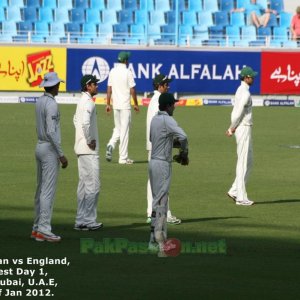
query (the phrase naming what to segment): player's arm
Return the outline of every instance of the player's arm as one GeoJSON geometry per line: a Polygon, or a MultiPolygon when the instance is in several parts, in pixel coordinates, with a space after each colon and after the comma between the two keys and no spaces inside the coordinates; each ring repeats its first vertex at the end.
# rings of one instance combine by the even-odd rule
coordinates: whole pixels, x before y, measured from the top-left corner
{"type": "Polygon", "coordinates": [[[68,165],[68,161],[66,157],[64,155],[61,146],[60,142],[58,139],[58,135],[56,129],[58,121],[59,122],[58,118],[59,118],[58,108],[57,104],[53,102],[48,104],[46,110],[46,134],[49,140],[57,154],[60,162],[62,166],[62,168],[66,168],[68,165]]]}
{"type": "Polygon", "coordinates": [[[130,88],[130,93],[132,98],[134,102],[134,109],[137,113],[139,110],[139,108],[137,98],[135,87],[131,87],[133,88],[130,88]]]}
{"type": "Polygon", "coordinates": [[[108,114],[111,110],[111,102],[112,90],[112,86],[108,85],[107,89],[107,93],[106,102],[107,100],[106,107],[106,111],[108,114]]]}
{"type": "Polygon", "coordinates": [[[237,101],[235,101],[235,103],[231,116],[231,124],[227,131],[226,130],[226,135],[230,137],[231,136],[235,133],[236,129],[241,121],[244,115],[244,109],[248,102],[249,98],[249,93],[242,93],[237,101]]]}
{"type": "Polygon", "coordinates": [[[91,117],[93,112],[95,108],[95,104],[91,101],[90,101],[84,106],[82,126],[84,136],[86,140],[86,142],[88,146],[91,150],[95,150],[96,146],[96,141],[91,135],[91,117]]]}

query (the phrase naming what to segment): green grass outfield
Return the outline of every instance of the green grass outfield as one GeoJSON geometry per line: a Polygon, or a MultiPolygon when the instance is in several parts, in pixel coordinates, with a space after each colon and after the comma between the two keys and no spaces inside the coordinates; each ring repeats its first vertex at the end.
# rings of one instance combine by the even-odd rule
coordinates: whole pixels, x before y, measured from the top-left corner
{"type": "MultiPolygon", "coordinates": [[[[51,289],[52,299],[230,299],[299,299],[300,259],[300,196],[299,177],[300,149],[287,147],[287,145],[300,145],[300,110],[295,108],[254,108],[254,164],[248,187],[248,196],[257,203],[252,207],[235,206],[227,197],[226,193],[234,178],[236,158],[235,140],[225,137],[225,131],[229,125],[231,107],[178,107],[173,116],[188,134],[190,146],[190,166],[184,167],[174,164],[170,196],[172,213],[184,220],[180,226],[168,226],[168,235],[189,242],[212,242],[224,239],[227,246],[227,254],[184,254],[162,260],[151,254],[80,254],[80,238],[92,238],[99,242],[104,238],[125,238],[133,242],[148,242],[149,227],[146,223],[146,208],[147,154],[145,148],[146,107],[137,115],[133,114],[129,151],[130,157],[139,162],[131,166],[118,165],[116,152],[112,163],[107,163],[104,158],[106,144],[112,132],[113,118],[105,115],[103,106],[97,106],[101,146],[101,175],[102,187],[99,204],[99,218],[104,224],[104,228],[96,232],[78,232],[73,230],[76,209],[77,163],[73,150],[74,134],[72,119],[75,105],[61,105],[61,117],[63,148],[69,160],[69,167],[60,173],[52,223],[54,232],[62,236],[64,240],[60,244],[40,243],[29,239],[33,215],[33,201],[36,175],[34,153],[36,138],[34,104],[0,104],[0,110],[0,166],[0,259],[9,258],[10,265],[0,265],[0,269],[17,268],[39,269],[39,266],[13,265],[12,258],[68,258],[70,266],[46,266],[47,278],[54,278],[58,286],[51,289]]],[[[14,277],[0,275],[0,280],[14,277]]],[[[25,283],[28,277],[21,276],[25,283]]],[[[22,298],[27,299],[24,292],[22,298]]]]}

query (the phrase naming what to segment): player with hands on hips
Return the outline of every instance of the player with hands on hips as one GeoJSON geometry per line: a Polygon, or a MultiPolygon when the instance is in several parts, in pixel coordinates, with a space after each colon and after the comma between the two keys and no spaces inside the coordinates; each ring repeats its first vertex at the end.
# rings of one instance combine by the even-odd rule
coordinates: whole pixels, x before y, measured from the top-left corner
{"type": "Polygon", "coordinates": [[[248,199],[246,188],[247,181],[253,161],[252,136],[252,127],[253,123],[252,116],[252,100],[249,88],[253,83],[257,72],[253,71],[251,67],[244,67],[241,71],[240,75],[241,83],[236,92],[234,99],[234,106],[231,115],[231,124],[225,134],[230,138],[234,133],[235,135],[237,146],[237,154],[236,177],[230,189],[227,194],[237,205],[249,206],[254,204],[254,202],[248,199]]]}
{"type": "MultiPolygon", "coordinates": [[[[146,132],[146,148],[148,152],[148,162],[151,157],[151,153],[152,145],[150,141],[150,126],[152,119],[157,113],[159,110],[159,102],[158,104],[159,97],[162,93],[166,93],[169,89],[169,85],[172,80],[163,74],[157,74],[153,80],[154,93],[149,103],[147,111],[146,132]]],[[[153,199],[152,198],[152,194],[150,182],[150,179],[148,179],[147,186],[147,216],[146,223],[151,223],[152,203],[153,199]]],[[[173,216],[169,207],[169,199],[168,202],[167,223],[177,225],[182,221],[175,216],[173,216]]]]}
{"type": "Polygon", "coordinates": [[[45,91],[44,95],[38,98],[35,106],[36,122],[36,129],[38,141],[36,146],[35,153],[37,168],[37,186],[35,196],[35,217],[31,235],[36,241],[42,241],[57,242],[61,241],[61,237],[56,235],[52,232],[51,221],[52,217],[54,200],[59,172],[59,164],[65,169],[68,165],[68,161],[63,152],[61,145],[60,116],[58,105],[55,98],[58,94],[60,83],[64,81],[59,78],[56,72],[47,72],[39,87],[44,87],[45,91]]]}
{"type": "Polygon", "coordinates": [[[93,98],[98,92],[98,84],[99,80],[93,75],[84,75],[81,79],[81,88],[82,92],[81,97],[77,105],[76,112],[73,119],[75,130],[75,141],[74,150],[78,159],[78,166],[79,180],[77,190],[77,214],[74,229],[77,230],[90,231],[99,229],[104,225],[97,222],[97,207],[100,190],[100,180],[99,175],[100,171],[99,154],[99,142],[97,120],[96,106],[93,98]]]}
{"type": "Polygon", "coordinates": [[[184,165],[188,165],[188,146],[187,135],[177,123],[172,116],[175,108],[175,103],[176,101],[173,95],[168,93],[164,93],[159,96],[159,112],[152,118],[150,129],[150,140],[152,144],[151,158],[149,162],[149,175],[153,199],[151,221],[151,228],[149,245],[149,249],[158,249],[158,257],[165,257],[164,248],[164,243],[167,238],[167,219],[168,199],[172,170],[172,152],[174,140],[177,140],[180,145],[180,151],[182,154],[182,161],[184,165]]]}

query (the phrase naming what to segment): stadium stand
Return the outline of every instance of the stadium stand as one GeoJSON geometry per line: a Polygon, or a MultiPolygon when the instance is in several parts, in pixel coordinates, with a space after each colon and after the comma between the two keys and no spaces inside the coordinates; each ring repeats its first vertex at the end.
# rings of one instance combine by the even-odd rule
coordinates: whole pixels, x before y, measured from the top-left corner
{"type": "Polygon", "coordinates": [[[59,43],[64,42],[68,43],[107,44],[114,43],[119,44],[148,45],[152,44],[163,45],[196,46],[233,46],[246,47],[250,46],[265,47],[291,47],[300,46],[295,42],[290,40],[289,28],[293,13],[284,10],[284,0],[257,0],[257,2],[265,8],[271,8],[277,11],[277,15],[272,13],[267,28],[257,28],[249,25],[246,14],[242,12],[232,12],[232,8],[242,8],[251,0],[0,0],[0,42],[22,41],[40,43],[59,43]]]}

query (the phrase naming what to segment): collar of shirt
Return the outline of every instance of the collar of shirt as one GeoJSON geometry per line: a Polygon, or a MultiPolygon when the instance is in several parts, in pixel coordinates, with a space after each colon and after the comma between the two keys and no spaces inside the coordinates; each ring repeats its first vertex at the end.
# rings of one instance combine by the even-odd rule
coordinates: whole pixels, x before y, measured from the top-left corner
{"type": "Polygon", "coordinates": [[[45,96],[52,98],[54,101],[55,99],[53,95],[47,92],[45,92],[44,95],[45,96]]]}
{"type": "Polygon", "coordinates": [[[168,113],[165,111],[158,111],[158,115],[167,115],[168,117],[168,113]]]}
{"type": "Polygon", "coordinates": [[[87,92],[82,92],[82,97],[86,99],[90,99],[95,102],[95,99],[87,92]]]}
{"type": "Polygon", "coordinates": [[[241,85],[249,90],[250,86],[245,82],[243,81],[242,80],[241,85]]]}
{"type": "Polygon", "coordinates": [[[126,64],[122,63],[117,63],[116,67],[117,66],[119,68],[125,68],[126,69],[127,68],[126,64]]]}

